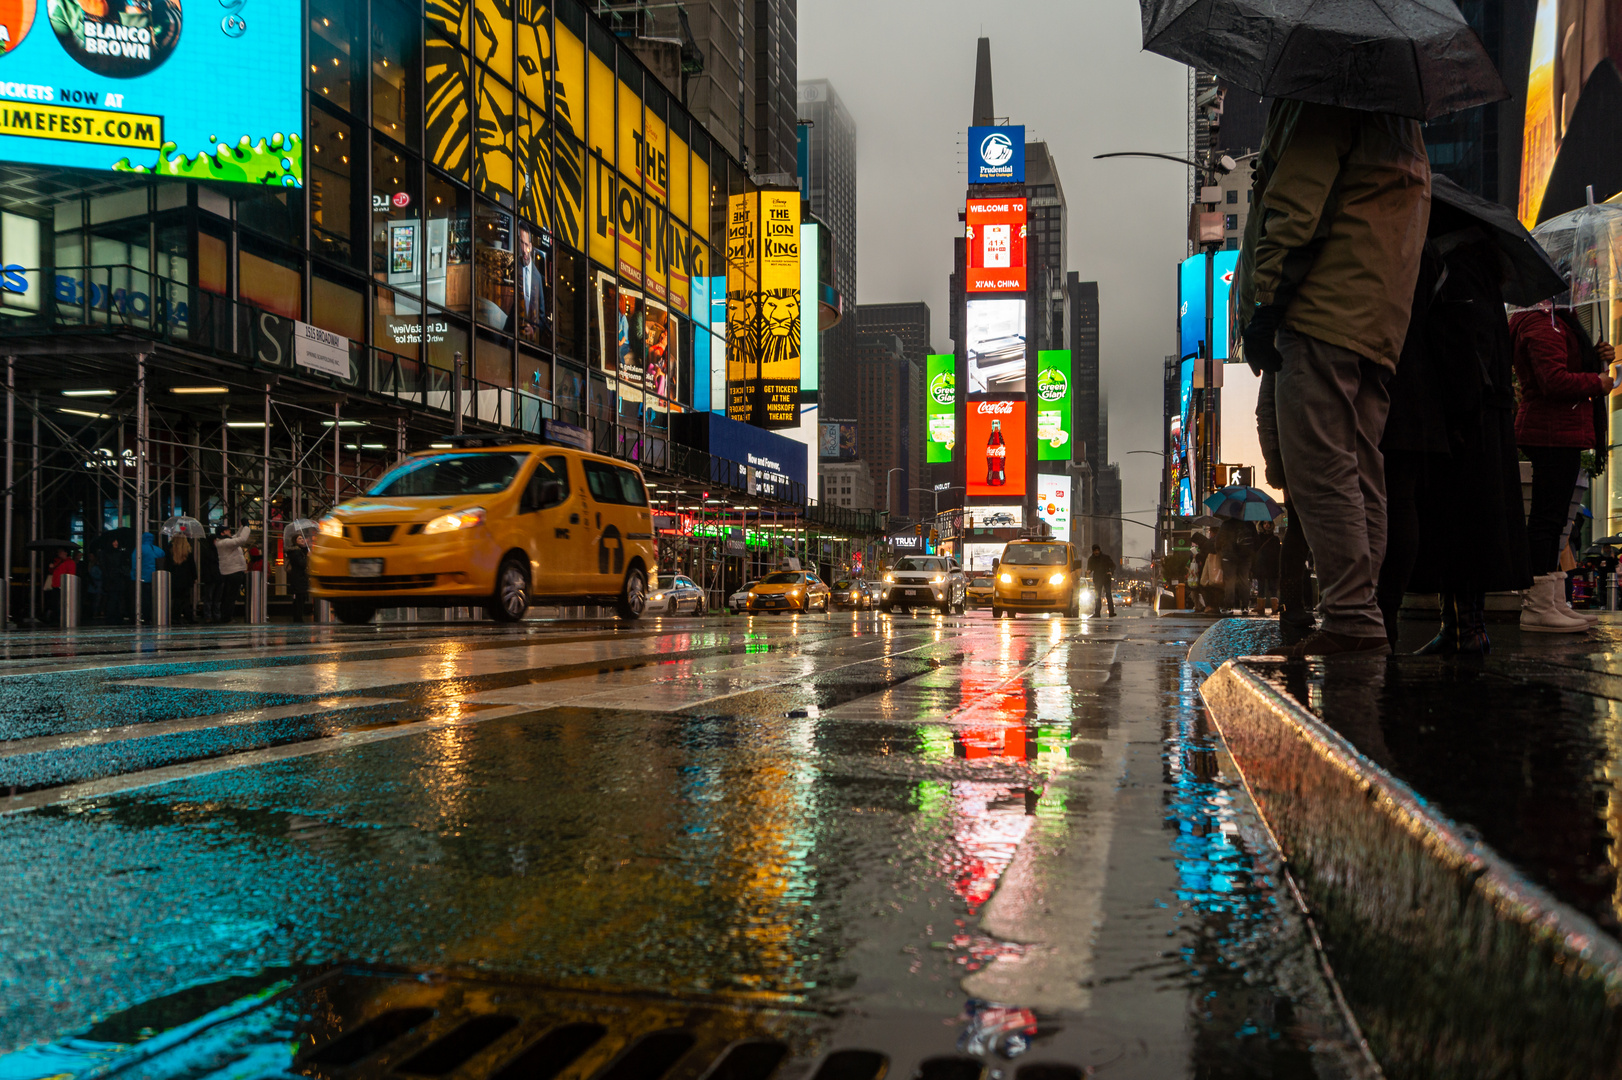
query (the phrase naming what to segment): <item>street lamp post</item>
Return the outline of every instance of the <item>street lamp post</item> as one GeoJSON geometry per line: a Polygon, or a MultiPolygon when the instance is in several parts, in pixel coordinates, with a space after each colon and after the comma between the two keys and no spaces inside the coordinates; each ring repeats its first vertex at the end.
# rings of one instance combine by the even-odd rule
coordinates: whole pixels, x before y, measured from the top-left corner
{"type": "Polygon", "coordinates": [[[909,492],[919,492],[932,494],[934,498],[934,515],[938,520],[939,514],[939,497],[942,493],[956,490],[961,491],[967,490],[962,486],[958,485],[954,485],[941,489],[908,488],[909,492]]]}
{"type": "Polygon", "coordinates": [[[893,516],[893,506],[892,489],[890,477],[896,473],[905,471],[905,467],[898,467],[887,470],[886,477],[886,512],[893,516]]]}

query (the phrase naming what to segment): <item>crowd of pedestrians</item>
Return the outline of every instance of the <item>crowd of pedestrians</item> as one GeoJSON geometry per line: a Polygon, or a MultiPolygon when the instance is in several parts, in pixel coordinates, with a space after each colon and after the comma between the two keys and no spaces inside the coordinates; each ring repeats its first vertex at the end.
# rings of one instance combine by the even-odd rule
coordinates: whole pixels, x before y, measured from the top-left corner
{"type": "Polygon", "coordinates": [[[1236,520],[1196,536],[1190,574],[1207,609],[1247,609],[1251,580],[1261,583],[1264,604],[1280,611],[1286,656],[1385,655],[1395,646],[1397,612],[1405,592],[1437,593],[1442,597],[1441,627],[1423,652],[1480,653],[1491,647],[1483,615],[1486,592],[1521,590],[1523,630],[1582,633],[1592,619],[1567,605],[1560,554],[1571,527],[1582,453],[1593,449],[1596,468],[1603,465],[1607,397],[1614,385],[1611,346],[1595,342],[1571,309],[1551,300],[1509,317],[1504,299],[1505,265],[1486,227],[1440,179],[1433,182],[1419,122],[1387,114],[1281,99],[1273,104],[1255,170],[1253,200],[1235,282],[1245,358],[1262,373],[1257,425],[1268,483],[1286,493],[1284,537],[1236,520]],[[1317,573],[1321,625],[1308,605],[1304,569],[1309,557],[1317,573]],[[1532,466],[1531,510],[1523,512],[1520,461],[1532,466]]]}

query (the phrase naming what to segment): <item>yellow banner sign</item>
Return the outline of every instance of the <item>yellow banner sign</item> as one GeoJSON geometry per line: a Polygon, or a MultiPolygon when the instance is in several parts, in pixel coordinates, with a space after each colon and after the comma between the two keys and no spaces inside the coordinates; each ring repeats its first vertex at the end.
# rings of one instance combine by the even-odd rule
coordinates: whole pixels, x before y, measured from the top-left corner
{"type": "Polygon", "coordinates": [[[43,104],[0,101],[0,134],[159,150],[163,143],[163,120],[161,116],[43,104]]]}

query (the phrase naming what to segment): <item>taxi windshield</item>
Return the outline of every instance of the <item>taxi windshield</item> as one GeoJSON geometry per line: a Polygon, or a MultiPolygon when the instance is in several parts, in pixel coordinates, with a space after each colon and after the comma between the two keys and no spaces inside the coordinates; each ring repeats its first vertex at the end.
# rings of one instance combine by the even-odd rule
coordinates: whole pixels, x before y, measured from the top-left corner
{"type": "Polygon", "coordinates": [[[798,572],[779,572],[770,574],[761,580],[760,584],[776,585],[789,584],[799,584],[802,580],[802,574],[798,572]]]}
{"type": "Polygon", "coordinates": [[[857,582],[850,579],[840,579],[834,583],[834,588],[843,590],[853,588],[857,582]]]}
{"type": "Polygon", "coordinates": [[[1054,543],[1041,544],[1033,543],[1025,544],[1011,544],[1005,549],[1002,561],[1007,564],[1026,566],[1054,566],[1066,564],[1066,545],[1054,543]]]}
{"type": "Polygon", "coordinates": [[[512,484],[529,455],[525,453],[455,453],[412,459],[386,474],[367,493],[374,496],[410,497],[415,496],[438,497],[496,493],[504,490],[512,484]]]}

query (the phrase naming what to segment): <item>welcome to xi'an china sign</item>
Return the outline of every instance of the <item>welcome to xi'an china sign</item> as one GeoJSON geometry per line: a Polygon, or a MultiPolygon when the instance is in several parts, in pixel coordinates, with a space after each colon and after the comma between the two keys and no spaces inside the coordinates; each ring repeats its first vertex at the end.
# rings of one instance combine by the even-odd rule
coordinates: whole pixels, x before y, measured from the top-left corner
{"type": "Polygon", "coordinates": [[[727,263],[727,416],[770,429],[798,427],[801,366],[800,198],[798,191],[764,191],[729,197],[728,210],[727,263]]]}

